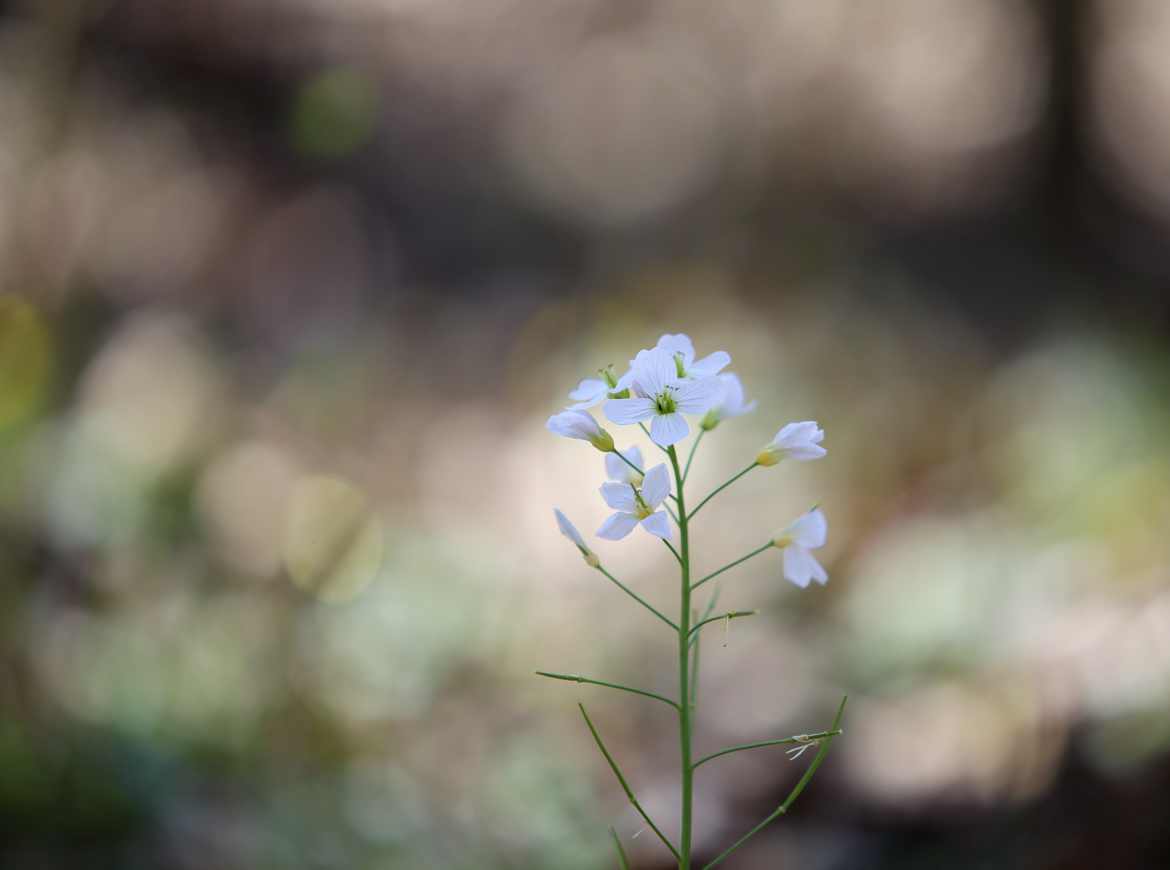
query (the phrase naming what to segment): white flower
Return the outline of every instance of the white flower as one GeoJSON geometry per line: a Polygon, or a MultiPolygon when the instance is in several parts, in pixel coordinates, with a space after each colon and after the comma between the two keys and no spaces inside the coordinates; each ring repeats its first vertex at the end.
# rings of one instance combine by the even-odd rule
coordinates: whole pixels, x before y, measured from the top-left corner
{"type": "Polygon", "coordinates": [[[704,430],[712,430],[723,420],[744,415],[755,410],[757,403],[754,399],[749,402],[745,401],[745,395],[743,387],[737,375],[730,373],[722,373],[717,376],[722,388],[722,393],[720,398],[714,406],[705,415],[701,425],[704,430]]]}
{"type": "Polygon", "coordinates": [[[597,449],[603,452],[612,451],[614,446],[613,440],[609,433],[599,425],[589,413],[579,410],[567,410],[551,416],[545,425],[553,433],[567,437],[588,441],[597,449]]]}
{"type": "Polygon", "coordinates": [[[569,397],[575,403],[566,407],[571,410],[578,410],[590,408],[606,399],[611,388],[603,379],[582,379],[577,388],[570,392],[569,397]]]}
{"type": "Polygon", "coordinates": [[[670,493],[670,480],[665,464],[660,464],[647,472],[640,491],[629,484],[611,482],[601,485],[601,494],[608,505],[616,511],[605,522],[596,534],[600,537],[611,540],[619,540],[626,537],[639,522],[646,531],[665,540],[670,540],[671,534],[669,519],[665,511],[658,509],[670,493]]]}
{"type": "Polygon", "coordinates": [[[627,399],[612,399],[605,403],[605,414],[612,421],[619,424],[630,424],[651,419],[650,433],[652,440],[666,448],[687,436],[689,427],[682,414],[704,414],[720,396],[721,388],[718,378],[708,377],[697,380],[685,380],[679,377],[673,354],[666,347],[640,351],[633,364],[631,391],[636,395],[627,399]]]}
{"type": "Polygon", "coordinates": [[[566,407],[571,410],[581,410],[595,406],[605,399],[621,392],[628,388],[631,375],[629,371],[620,378],[615,378],[612,365],[598,371],[602,378],[591,378],[583,379],[576,388],[569,393],[569,397],[575,403],[566,407]]]}
{"type": "Polygon", "coordinates": [[[607,476],[610,480],[634,486],[642,486],[643,476],[636,471],[631,465],[644,468],[643,459],[640,449],[636,446],[626,450],[619,456],[616,450],[606,455],[604,460],[607,476]],[[630,463],[623,461],[622,456],[630,463]]]}
{"type": "Polygon", "coordinates": [[[699,360],[695,360],[695,352],[690,337],[684,334],[663,334],[658,341],[655,348],[666,349],[675,358],[677,375],[681,378],[698,379],[714,376],[731,362],[731,356],[724,351],[717,351],[699,360]]]}
{"type": "Polygon", "coordinates": [[[585,561],[593,567],[598,567],[600,563],[596,555],[589,549],[580,533],[559,508],[554,508],[554,513],[560,532],[573,543],[575,544],[585,558],[585,561]]]}
{"type": "Polygon", "coordinates": [[[773,466],[786,457],[799,461],[808,461],[818,459],[826,455],[826,450],[819,446],[824,437],[824,431],[820,429],[815,421],[806,421],[790,423],[781,428],[773,439],[756,457],[756,463],[762,466],[773,466]]]}
{"type": "Polygon", "coordinates": [[[797,519],[780,535],[773,539],[773,546],[781,549],[783,556],[783,576],[798,587],[806,588],[812,579],[823,585],[828,581],[828,575],[809,550],[822,547],[825,543],[827,534],[827,522],[823,513],[818,507],[797,519]]]}

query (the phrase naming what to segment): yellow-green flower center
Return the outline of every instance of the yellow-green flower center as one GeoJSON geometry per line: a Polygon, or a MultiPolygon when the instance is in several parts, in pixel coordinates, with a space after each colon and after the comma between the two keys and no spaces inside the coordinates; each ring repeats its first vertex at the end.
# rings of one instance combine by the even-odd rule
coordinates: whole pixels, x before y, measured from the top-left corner
{"type": "Polygon", "coordinates": [[[665,389],[662,393],[655,397],[655,409],[658,414],[664,415],[673,413],[678,409],[673,395],[669,389],[665,389]]]}

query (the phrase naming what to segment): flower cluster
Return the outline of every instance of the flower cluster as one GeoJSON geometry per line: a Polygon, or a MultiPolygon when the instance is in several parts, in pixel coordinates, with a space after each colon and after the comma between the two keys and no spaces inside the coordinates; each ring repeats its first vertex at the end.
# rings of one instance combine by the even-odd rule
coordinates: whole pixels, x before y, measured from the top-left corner
{"type": "MultiPolygon", "coordinates": [[[[699,442],[723,422],[753,412],[757,402],[747,400],[739,378],[725,369],[731,364],[730,354],[720,350],[698,359],[687,335],[666,333],[653,348],[640,350],[619,377],[611,365],[598,371],[599,377],[585,379],[568,395],[573,404],[548,419],[547,428],[558,435],[586,441],[605,454],[606,482],[599,487],[602,499],[613,511],[595,535],[613,541],[625,539],[637,526],[662,541],[677,562],[680,578],[677,622],[610,573],[566,516],[558,508],[554,512],[560,530],[578,549],[587,562],[673,632],[677,642],[679,687],[677,697],[577,675],[537,670],[538,676],[627,692],[669,705],[678,713],[681,781],[681,824],[677,847],[660,829],[639,802],[582,703],[579,707],[589,730],[633,806],[677,862],[678,870],[691,870],[694,772],[698,766],[728,754],[776,745],[793,745],[789,756],[796,759],[815,746],[817,754],[808,771],[776,811],[705,866],[714,867],[767,824],[785,812],[808,783],[840,729],[844,700],[829,730],[731,747],[695,760],[692,751],[693,718],[697,706],[700,639],[703,626],[753,615],[755,611],[730,611],[712,616],[719,590],[710,595],[705,612],[691,606],[694,594],[705,584],[759,554],[779,548],[783,576],[802,589],[814,581],[824,585],[829,576],[811,552],[825,545],[827,525],[823,512],[816,506],[753,551],[696,580],[692,572],[691,523],[712,499],[753,469],[775,466],[783,460],[808,461],[826,456],[823,431],[813,420],[785,424],[747,466],[687,510],[686,483],[699,442]],[[647,468],[641,450],[635,446],[619,449],[614,438],[589,411],[600,404],[608,421],[621,426],[636,425],[670,461],[647,468]],[[684,465],[675,446],[693,431],[687,416],[698,418],[698,428],[684,465]]],[[[629,867],[617,833],[610,829],[621,865],[629,867]]]]}
{"type": "MultiPolygon", "coordinates": [[[[747,400],[742,383],[736,374],[724,370],[732,363],[729,353],[719,350],[697,359],[692,340],[685,334],[663,334],[653,348],[639,350],[623,375],[617,376],[612,365],[599,370],[597,378],[586,378],[569,394],[572,404],[548,419],[547,428],[558,435],[587,441],[604,454],[608,481],[599,490],[607,505],[615,511],[597,532],[598,537],[620,541],[639,524],[649,533],[670,542],[673,533],[664,504],[672,496],[669,472],[664,464],[645,471],[639,447],[618,450],[613,437],[588,410],[602,404],[606,419],[617,425],[639,425],[658,447],[669,448],[686,438],[692,429],[685,415],[699,417],[700,435],[713,430],[723,422],[755,411],[758,402],[747,400]]],[[[809,551],[824,545],[828,527],[823,512],[814,508],[772,539],[773,545],[783,551],[783,575],[802,589],[812,580],[825,584],[828,574],[809,551]]],[[[772,467],[785,459],[808,461],[825,457],[824,432],[813,420],[785,424],[757,455],[751,467],[772,467]]],[[[562,530],[572,525],[557,511],[562,530]]]]}

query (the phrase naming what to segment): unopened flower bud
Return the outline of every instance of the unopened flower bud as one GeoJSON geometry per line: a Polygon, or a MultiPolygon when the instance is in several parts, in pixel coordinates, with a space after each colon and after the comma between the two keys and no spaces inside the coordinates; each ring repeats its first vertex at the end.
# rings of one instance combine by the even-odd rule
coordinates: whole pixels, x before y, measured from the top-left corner
{"type": "Polygon", "coordinates": [[[587,441],[600,451],[606,453],[611,452],[614,448],[614,443],[610,434],[598,424],[596,420],[586,411],[570,409],[549,417],[546,425],[548,429],[558,435],[587,441]]]}

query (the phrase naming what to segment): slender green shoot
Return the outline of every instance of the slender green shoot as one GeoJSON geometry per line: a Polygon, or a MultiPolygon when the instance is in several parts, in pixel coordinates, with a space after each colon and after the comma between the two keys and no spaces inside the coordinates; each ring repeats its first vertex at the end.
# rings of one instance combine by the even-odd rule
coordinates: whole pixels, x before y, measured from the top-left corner
{"type": "Polygon", "coordinates": [[[676,860],[682,860],[679,853],[649,816],[639,802],[616,762],[605,746],[597,730],[588,715],[583,704],[578,704],[587,725],[599,749],[605,758],[634,808],[669,850],[676,860]]]}
{"type": "Polygon", "coordinates": [[[612,825],[609,829],[618,857],[620,870],[630,870],[630,866],[628,858],[617,834],[612,825]]]}
{"type": "MultiPolygon", "coordinates": [[[[787,797],[772,813],[703,868],[709,870],[721,863],[751,837],[780,816],[785,814],[809,783],[826,756],[835,735],[825,737],[820,744],[817,754],[807,770],[787,797]]],[[[847,695],[842,700],[829,732],[840,733],[840,724],[847,701],[847,695]]]]}
{"type": "Polygon", "coordinates": [[[684,565],[683,564],[683,558],[672,544],[668,541],[664,541],[664,543],[667,548],[672,554],[680,566],[684,565]]]}
{"type": "Polygon", "coordinates": [[[640,695],[660,701],[676,709],[680,709],[679,704],[670,699],[658,694],[614,683],[587,678],[579,675],[564,674],[540,671],[535,671],[537,675],[553,679],[601,686],[640,695]]]}
{"type": "MultiPolygon", "coordinates": [[[[691,635],[690,643],[692,650],[691,655],[689,705],[693,713],[697,706],[698,690],[700,672],[700,666],[701,636],[697,632],[691,635]]],[[[699,622],[708,617],[714,609],[720,594],[721,588],[717,587],[700,617],[697,612],[693,611],[694,615],[693,622],[699,622]]]]}
{"type": "Polygon", "coordinates": [[[690,513],[686,519],[693,520],[699,511],[715,496],[752,470],[757,467],[758,463],[754,462],[736,474],[719,486],[705,497],[690,513]]]}
{"type": "Polygon", "coordinates": [[[659,619],[676,631],[678,630],[678,625],[667,617],[607,571],[604,567],[599,565],[596,569],[600,572],[619,588],[653,614],[659,619]]]}
{"type": "Polygon", "coordinates": [[[734,611],[706,618],[695,624],[690,630],[692,635],[696,634],[705,625],[714,622],[728,620],[756,615],[758,611],[753,610],[749,611],[734,611]]]}
{"type": "Polygon", "coordinates": [[[697,768],[705,763],[721,756],[741,751],[771,746],[791,744],[804,744],[818,742],[829,737],[835,737],[843,732],[839,730],[831,730],[802,735],[797,735],[785,738],[762,741],[729,747],[704,757],[694,763],[693,767],[697,768]]]}
{"type": "Polygon", "coordinates": [[[679,860],[680,870],[691,870],[691,854],[693,799],[692,738],[692,712],[688,700],[690,689],[690,629],[691,607],[690,566],[688,516],[685,504],[684,487],[676,450],[673,445],[667,450],[674,477],[679,513],[680,608],[678,642],[680,746],[682,779],[680,841],[682,851],[679,860]]]}
{"type": "Polygon", "coordinates": [[[619,451],[615,448],[612,452],[616,455],[627,465],[639,475],[643,477],[645,476],[645,472],[635,464],[627,458],[619,451]]]}
{"type": "Polygon", "coordinates": [[[710,580],[731,569],[741,564],[773,547],[772,541],[769,542],[698,580],[691,587],[692,591],[698,588],[710,580]]]}
{"type": "Polygon", "coordinates": [[[682,479],[683,485],[688,478],[690,469],[697,449],[707,430],[700,428],[699,432],[692,443],[683,472],[682,479]]]}

